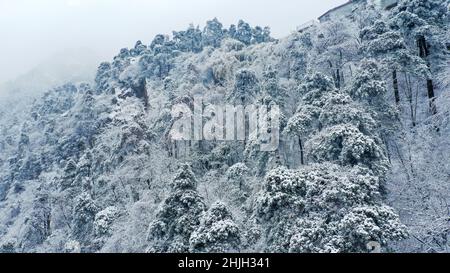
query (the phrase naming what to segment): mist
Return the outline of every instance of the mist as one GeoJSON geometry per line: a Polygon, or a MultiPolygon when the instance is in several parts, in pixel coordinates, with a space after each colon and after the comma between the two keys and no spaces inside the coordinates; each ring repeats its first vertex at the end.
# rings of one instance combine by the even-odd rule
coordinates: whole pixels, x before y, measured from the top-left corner
{"type": "Polygon", "coordinates": [[[329,9],[347,0],[324,0],[320,1],[306,0],[248,0],[244,1],[236,0],[149,0],[21,0],[0,0],[0,35],[2,42],[0,46],[0,85],[6,90],[5,81],[10,86],[22,85],[30,78],[29,73],[34,74],[32,86],[44,88],[64,80],[72,80],[70,73],[89,74],[101,60],[110,60],[122,47],[132,47],[138,39],[148,44],[157,33],[171,34],[173,30],[179,30],[187,28],[189,24],[204,26],[206,20],[216,17],[226,26],[235,23],[241,18],[253,25],[270,26],[274,37],[279,38],[287,35],[299,25],[316,18],[329,9]],[[48,68],[52,62],[54,71],[64,67],[64,76],[54,74],[52,79],[44,79],[44,84],[39,84],[35,74],[42,67],[48,68]],[[78,59],[76,54],[80,54],[82,60],[86,60],[81,66],[73,65],[73,60],[78,59]],[[64,54],[69,56],[70,66],[64,63],[64,54]],[[85,69],[86,73],[77,70],[85,69]],[[58,60],[55,65],[54,58],[58,60]]]}

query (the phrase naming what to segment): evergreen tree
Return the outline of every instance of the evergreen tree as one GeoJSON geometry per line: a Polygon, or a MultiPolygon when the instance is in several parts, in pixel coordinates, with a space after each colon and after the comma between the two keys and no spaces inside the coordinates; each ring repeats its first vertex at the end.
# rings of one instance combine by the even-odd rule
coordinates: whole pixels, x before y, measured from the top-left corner
{"type": "MultiPolygon", "coordinates": [[[[355,166],[361,164],[371,169],[376,175],[383,176],[387,168],[387,164],[382,143],[379,139],[375,130],[378,126],[375,120],[347,95],[337,91],[332,87],[330,79],[320,74],[308,77],[303,87],[306,92],[296,114],[288,121],[287,132],[298,136],[304,165],[307,158],[312,162],[320,163],[329,161],[344,166],[355,166]],[[307,139],[305,145],[302,139],[307,139]]],[[[379,92],[378,88],[370,91],[379,92]]]]}
{"type": "Polygon", "coordinates": [[[94,231],[94,224],[95,216],[99,210],[98,206],[97,206],[92,198],[88,193],[84,192],[77,197],[75,202],[75,206],[72,213],[73,217],[71,226],[72,230],[72,234],[74,238],[88,248],[89,248],[94,231]]]}
{"type": "MultiPolygon", "coordinates": [[[[363,59],[360,64],[351,83],[348,87],[347,90],[350,96],[356,101],[361,103],[366,106],[366,112],[369,113],[376,122],[380,134],[387,136],[392,134],[398,127],[398,113],[386,100],[386,96],[387,90],[385,82],[382,77],[382,73],[379,68],[376,62],[372,60],[363,59]]],[[[415,117],[412,116],[413,125],[415,125],[415,117]]],[[[413,115],[413,109],[411,109],[413,115]]]]}
{"type": "Polygon", "coordinates": [[[314,253],[359,252],[368,252],[367,245],[370,241],[374,241],[386,246],[390,241],[403,239],[406,235],[405,227],[400,223],[398,217],[392,209],[382,204],[379,191],[379,180],[365,170],[360,168],[347,169],[340,166],[330,164],[310,165],[298,171],[279,168],[269,173],[265,181],[264,188],[257,198],[255,205],[255,216],[263,230],[264,250],[268,252],[284,253],[289,252],[314,253]]]}
{"type": "Polygon", "coordinates": [[[415,52],[409,49],[400,32],[390,28],[384,21],[380,20],[365,28],[361,31],[360,36],[363,41],[362,51],[366,53],[366,55],[379,61],[381,65],[391,72],[395,101],[398,106],[400,103],[399,76],[399,72],[410,73],[419,77],[429,77],[429,72],[424,61],[415,55],[415,52]]]}
{"type": "Polygon", "coordinates": [[[233,217],[226,205],[220,202],[216,202],[211,207],[202,217],[200,225],[192,234],[190,240],[191,250],[194,252],[220,253],[233,252],[238,252],[240,249],[240,235],[239,228],[233,219],[233,217]]]}
{"type": "MultiPolygon", "coordinates": [[[[436,32],[445,28],[447,12],[447,0],[402,0],[394,10],[392,16],[392,27],[401,32],[412,47],[416,46],[419,57],[423,59],[426,63],[430,72],[433,71],[432,63],[432,59],[437,60],[445,50],[445,46],[436,41],[436,32]]],[[[431,114],[434,115],[438,112],[435,103],[435,85],[430,73],[427,78],[427,90],[429,101],[431,114]]]]}
{"type": "Polygon", "coordinates": [[[196,189],[197,182],[191,169],[188,165],[183,165],[173,181],[172,190],[162,205],[154,220],[150,225],[148,238],[150,242],[149,252],[163,253],[167,252],[172,253],[181,253],[189,251],[189,240],[193,232],[197,229],[200,224],[200,219],[206,207],[202,197],[200,197],[196,189]]]}
{"type": "Polygon", "coordinates": [[[256,95],[260,92],[260,85],[258,80],[254,71],[247,69],[241,69],[236,73],[235,78],[235,84],[234,89],[230,95],[229,99],[238,104],[242,105],[246,105],[250,103],[256,99],[256,95]]]}
{"type": "Polygon", "coordinates": [[[238,40],[246,45],[250,45],[251,44],[253,32],[252,29],[249,24],[245,22],[242,20],[241,19],[238,23],[238,25],[235,33],[232,37],[238,40]]]}
{"type": "Polygon", "coordinates": [[[271,41],[272,39],[270,35],[270,29],[269,27],[265,27],[263,28],[259,26],[257,26],[253,29],[252,33],[253,39],[252,37],[252,42],[253,44],[257,44],[271,41]]]}
{"type": "Polygon", "coordinates": [[[284,86],[280,84],[280,78],[277,72],[273,67],[269,67],[268,69],[263,72],[262,91],[265,93],[263,94],[270,97],[281,107],[285,106],[286,100],[287,95],[288,97],[288,90],[284,86]]]}
{"type": "Polygon", "coordinates": [[[302,165],[306,163],[304,146],[305,140],[309,138],[312,133],[316,132],[316,129],[321,127],[317,122],[320,115],[321,109],[325,104],[326,97],[332,93],[336,93],[334,85],[331,79],[319,73],[306,76],[303,84],[300,88],[300,93],[304,95],[296,112],[289,120],[286,129],[286,133],[293,135],[297,137],[300,150],[300,159],[302,165]]]}
{"type": "Polygon", "coordinates": [[[173,40],[175,44],[177,49],[182,52],[192,52],[197,53],[201,51],[202,51],[203,47],[202,42],[202,33],[199,27],[194,27],[193,25],[189,25],[191,26],[185,31],[176,32],[175,30],[173,33],[173,40]]]}
{"type": "Polygon", "coordinates": [[[96,89],[96,93],[100,93],[104,92],[110,88],[108,80],[110,79],[111,75],[111,64],[107,62],[102,62],[104,63],[101,63],[97,71],[96,78],[95,77],[96,89]]]}
{"type": "Polygon", "coordinates": [[[25,228],[24,240],[25,244],[22,246],[26,252],[27,249],[33,249],[44,242],[51,234],[51,201],[48,192],[42,189],[39,189],[39,192],[36,197],[33,201],[33,209],[30,217],[26,223],[25,228]]]}
{"type": "Polygon", "coordinates": [[[217,18],[212,19],[214,20],[207,21],[206,25],[203,31],[202,36],[203,46],[211,46],[216,48],[220,47],[222,39],[224,38],[224,32],[222,23],[219,22],[217,18]]]}

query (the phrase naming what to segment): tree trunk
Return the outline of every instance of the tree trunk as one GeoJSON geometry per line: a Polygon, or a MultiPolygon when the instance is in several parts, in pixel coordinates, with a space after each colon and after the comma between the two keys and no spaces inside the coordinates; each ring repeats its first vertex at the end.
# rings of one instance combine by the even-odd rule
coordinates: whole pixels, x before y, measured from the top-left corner
{"type": "Polygon", "coordinates": [[[392,74],[393,78],[393,84],[395,100],[396,104],[399,105],[400,103],[399,85],[398,84],[397,70],[394,69],[392,74]]]}
{"type": "Polygon", "coordinates": [[[340,69],[337,69],[336,72],[336,88],[339,89],[341,88],[341,76],[340,69]]]}
{"type": "Polygon", "coordinates": [[[429,103],[430,105],[430,110],[432,115],[436,115],[437,113],[437,108],[435,102],[434,86],[433,83],[432,79],[427,79],[427,83],[428,97],[430,101],[429,103]]]}
{"type": "MultiPolygon", "coordinates": [[[[426,40],[424,36],[420,36],[417,41],[417,42],[419,49],[419,53],[420,57],[426,61],[428,68],[431,74],[431,65],[428,59],[429,53],[429,49],[426,40]]],[[[435,96],[433,80],[429,77],[427,80],[427,90],[429,101],[431,114],[433,115],[437,114],[437,109],[435,103],[435,96]]]]}
{"type": "Polygon", "coordinates": [[[406,75],[406,72],[405,74],[406,92],[406,96],[409,103],[410,109],[410,113],[412,125],[412,127],[415,127],[416,125],[416,115],[413,98],[413,94],[412,85],[411,81],[410,76],[406,75]]]}
{"type": "Polygon", "coordinates": [[[333,64],[329,59],[328,62],[331,72],[331,74],[335,84],[335,87],[338,89],[340,89],[340,84],[339,80],[340,82],[339,75],[339,69],[338,69],[335,71],[333,67],[333,64]]]}
{"type": "Polygon", "coordinates": [[[178,145],[177,141],[172,142],[174,143],[174,155],[175,159],[178,159],[178,147],[177,143],[178,145]]]}
{"type": "Polygon", "coordinates": [[[301,165],[305,165],[304,154],[304,150],[302,141],[300,137],[298,138],[300,150],[301,161],[301,165]]]}

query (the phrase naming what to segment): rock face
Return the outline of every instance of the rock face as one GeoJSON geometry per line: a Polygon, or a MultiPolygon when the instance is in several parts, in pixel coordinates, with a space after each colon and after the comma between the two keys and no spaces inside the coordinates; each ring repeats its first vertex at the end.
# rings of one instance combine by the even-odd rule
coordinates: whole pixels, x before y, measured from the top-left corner
{"type": "MultiPolygon", "coordinates": [[[[443,87],[448,80],[444,38],[448,27],[448,18],[441,25],[429,23],[436,35],[430,37],[430,68],[411,56],[415,50],[406,42],[412,34],[405,29],[386,29],[401,11],[383,14],[361,4],[361,19],[356,14],[353,21],[333,20],[318,24],[279,40],[270,37],[268,28],[253,27],[243,21],[226,29],[217,19],[208,21],[205,28],[193,27],[174,33],[173,39],[159,34],[147,45],[139,40],[132,49],[123,49],[111,62],[99,64],[94,84],[70,83],[53,89],[26,107],[1,107],[0,115],[0,252],[258,252],[365,252],[369,243],[377,242],[387,251],[433,251],[422,244],[408,238],[408,232],[440,251],[448,247],[444,206],[450,193],[447,176],[450,172],[446,157],[450,151],[448,114],[449,98],[443,87]],[[192,111],[198,107],[203,110],[218,105],[261,105],[280,108],[280,146],[274,151],[261,151],[262,140],[253,135],[238,141],[173,140],[171,128],[184,116],[172,115],[173,106],[180,104],[192,111]],[[423,88],[423,77],[410,67],[414,65],[436,75],[436,106],[439,113],[431,117],[427,98],[413,91],[423,88]],[[401,44],[402,51],[388,51],[394,47],[385,46],[374,55],[378,40],[391,41],[398,36],[395,45],[401,44]],[[397,69],[400,98],[397,104],[392,97],[392,68],[397,69]],[[380,19],[386,21],[382,32],[378,28],[380,19]],[[203,99],[199,106],[194,98],[199,96],[203,99]]],[[[215,115],[200,118],[202,123],[211,122],[215,115]]],[[[411,6],[410,13],[421,11],[411,6]]]]}

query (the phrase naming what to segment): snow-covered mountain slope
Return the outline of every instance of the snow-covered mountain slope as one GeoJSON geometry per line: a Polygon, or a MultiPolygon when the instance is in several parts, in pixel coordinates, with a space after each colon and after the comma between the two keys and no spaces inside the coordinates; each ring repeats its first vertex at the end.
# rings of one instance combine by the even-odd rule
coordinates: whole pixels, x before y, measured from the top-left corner
{"type": "Polygon", "coordinates": [[[34,68],[13,80],[0,84],[0,97],[3,101],[8,97],[21,95],[33,97],[40,96],[46,91],[55,86],[61,85],[67,82],[93,82],[97,66],[102,59],[99,54],[89,49],[80,48],[78,49],[68,49],[54,54],[47,58],[34,68]]]}
{"type": "MultiPolygon", "coordinates": [[[[291,252],[367,252],[371,243],[379,244],[383,251],[448,251],[449,153],[449,93],[447,77],[449,53],[445,45],[448,40],[448,10],[444,0],[402,1],[397,8],[388,13],[382,13],[370,5],[362,5],[360,12],[352,18],[318,24],[279,40],[271,39],[268,28],[252,27],[243,22],[225,29],[217,19],[209,21],[203,30],[191,27],[184,31],[173,33],[173,38],[160,34],[148,45],[138,41],[133,49],[124,49],[109,63],[100,64],[94,84],[69,83],[49,91],[27,108],[1,109],[0,118],[0,252],[225,252],[244,251],[291,252]],[[170,130],[181,117],[172,115],[172,107],[182,103],[193,109],[198,96],[203,96],[202,109],[215,105],[255,104],[280,107],[280,145],[275,151],[262,151],[260,139],[250,137],[244,141],[174,140],[170,130]],[[424,34],[426,52],[417,52],[417,34],[424,34]],[[424,2],[434,13],[422,13],[424,2]]],[[[215,117],[203,117],[205,123],[215,117]]]]}

